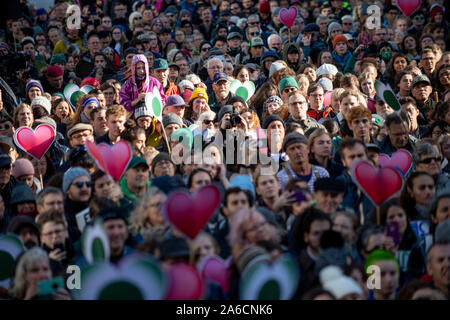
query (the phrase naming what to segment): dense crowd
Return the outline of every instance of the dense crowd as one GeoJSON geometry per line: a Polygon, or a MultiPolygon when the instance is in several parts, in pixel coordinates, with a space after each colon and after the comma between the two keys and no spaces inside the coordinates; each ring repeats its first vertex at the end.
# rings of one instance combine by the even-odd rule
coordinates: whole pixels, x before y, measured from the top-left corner
{"type": "MultiPolygon", "coordinates": [[[[0,294],[3,299],[41,299],[42,281],[58,277],[67,278],[67,266],[88,264],[82,236],[84,228],[100,221],[107,236],[108,259],[112,266],[137,253],[151,255],[164,271],[181,262],[199,269],[211,255],[226,263],[229,276],[224,284],[204,279],[204,299],[241,299],[244,272],[256,264],[271,264],[288,255],[296,263],[293,290],[288,298],[310,300],[346,299],[369,300],[447,300],[450,295],[450,63],[448,14],[443,1],[425,0],[407,17],[400,8],[408,1],[238,0],[105,0],[55,1],[50,8],[41,8],[21,0],[9,0],[0,35],[0,238],[15,234],[25,247],[16,257],[9,274],[0,279],[0,294]],[[176,190],[198,195],[208,185],[215,185],[222,195],[215,211],[196,237],[188,237],[183,227],[176,227],[167,214],[167,201],[176,190]],[[355,174],[354,168],[365,160],[376,169],[387,155],[393,161],[402,154],[406,155],[407,168],[401,174],[401,187],[378,203],[355,174]],[[104,169],[86,145],[92,142],[113,146],[124,140],[131,146],[132,157],[118,181],[104,169]],[[40,160],[17,139],[18,128],[49,125],[55,132],[55,139],[40,160]],[[287,28],[283,10],[295,7],[298,13],[291,27],[287,28]],[[379,269],[379,286],[370,286],[370,266],[379,269]],[[379,19],[373,16],[373,4],[379,9],[379,19]],[[79,25],[73,17],[81,11],[79,25]]],[[[72,299],[77,295],[68,288],[60,288],[45,298],[72,299]]],[[[388,179],[373,187],[381,193],[392,187],[388,179]]],[[[200,203],[209,199],[194,198],[200,203]]]]}

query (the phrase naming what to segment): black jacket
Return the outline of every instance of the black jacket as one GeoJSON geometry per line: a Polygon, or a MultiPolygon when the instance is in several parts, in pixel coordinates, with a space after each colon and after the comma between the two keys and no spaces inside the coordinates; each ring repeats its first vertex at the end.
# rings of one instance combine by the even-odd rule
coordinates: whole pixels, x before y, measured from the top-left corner
{"type": "Polygon", "coordinates": [[[71,241],[73,243],[79,240],[81,236],[81,233],[78,227],[76,219],[76,214],[88,207],[88,202],[81,202],[73,201],[67,197],[64,204],[65,212],[65,216],[67,221],[68,227],[69,238],[71,241]]]}

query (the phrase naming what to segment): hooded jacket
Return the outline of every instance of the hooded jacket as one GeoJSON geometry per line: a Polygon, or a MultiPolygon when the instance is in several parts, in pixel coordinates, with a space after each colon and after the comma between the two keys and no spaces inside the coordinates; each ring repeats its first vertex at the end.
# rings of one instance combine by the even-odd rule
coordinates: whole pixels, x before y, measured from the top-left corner
{"type": "Polygon", "coordinates": [[[294,43],[289,43],[285,45],[282,51],[282,57],[284,61],[288,64],[288,66],[296,72],[298,71],[302,62],[300,56],[301,58],[301,55],[300,50],[298,45],[294,43]],[[293,64],[288,61],[288,53],[291,48],[291,47],[295,47],[295,48],[299,55],[299,59],[296,64],[293,64]]]}
{"type": "Polygon", "coordinates": [[[120,91],[119,96],[120,104],[124,106],[126,110],[132,113],[135,108],[131,104],[134,100],[138,98],[139,94],[142,93],[151,92],[156,85],[160,93],[162,100],[163,104],[167,103],[166,102],[166,97],[164,93],[164,90],[160,82],[155,78],[150,75],[149,71],[148,62],[145,56],[140,54],[134,56],[131,65],[131,75],[129,79],[124,83],[120,91]],[[139,91],[136,81],[136,64],[143,61],[145,70],[145,76],[143,81],[141,90],[139,91]]]}

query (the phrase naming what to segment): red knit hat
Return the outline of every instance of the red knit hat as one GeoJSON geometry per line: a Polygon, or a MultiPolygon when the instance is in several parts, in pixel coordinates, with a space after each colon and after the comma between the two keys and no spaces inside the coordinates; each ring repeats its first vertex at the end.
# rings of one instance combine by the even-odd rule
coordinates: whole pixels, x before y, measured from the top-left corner
{"type": "Polygon", "coordinates": [[[86,79],[85,77],[81,83],[81,87],[85,85],[87,85],[91,86],[95,89],[100,89],[100,85],[101,86],[99,82],[96,78],[91,77],[87,77],[86,79]]]}
{"type": "Polygon", "coordinates": [[[271,13],[271,9],[269,1],[265,0],[264,0],[259,3],[259,13],[269,14],[271,13]]]}
{"type": "Polygon", "coordinates": [[[335,36],[333,40],[333,49],[335,49],[335,48],[337,44],[337,43],[341,42],[345,42],[348,47],[348,44],[349,46],[348,41],[344,35],[343,34],[339,34],[335,36]]]}
{"type": "Polygon", "coordinates": [[[58,77],[63,75],[63,71],[62,71],[61,67],[60,67],[56,65],[51,65],[53,66],[49,66],[46,70],[46,76],[49,77],[58,77]]]}
{"type": "Polygon", "coordinates": [[[433,4],[430,8],[430,21],[432,21],[433,20],[435,15],[439,12],[444,16],[445,16],[445,8],[444,8],[438,4],[433,4]]]}

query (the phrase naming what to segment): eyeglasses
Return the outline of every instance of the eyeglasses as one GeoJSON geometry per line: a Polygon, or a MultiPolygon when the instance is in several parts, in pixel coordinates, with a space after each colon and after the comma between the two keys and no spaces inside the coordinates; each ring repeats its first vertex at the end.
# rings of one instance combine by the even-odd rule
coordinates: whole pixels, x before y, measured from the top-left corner
{"type": "Polygon", "coordinates": [[[352,22],[344,22],[343,25],[352,25],[352,22]]]}
{"type": "Polygon", "coordinates": [[[90,137],[92,135],[89,133],[84,133],[86,134],[82,134],[72,135],[72,139],[74,139],[78,140],[78,139],[90,137]]]}
{"type": "Polygon", "coordinates": [[[256,36],[261,34],[258,32],[251,32],[250,35],[252,36],[256,36]]]}
{"type": "Polygon", "coordinates": [[[203,124],[207,125],[212,124],[215,122],[212,120],[203,120],[203,124]]]}
{"type": "Polygon", "coordinates": [[[143,18],[139,16],[137,17],[136,17],[132,20],[142,20],[143,18]]]}
{"type": "Polygon", "coordinates": [[[172,164],[172,162],[167,160],[163,160],[165,161],[161,161],[156,164],[155,167],[162,167],[167,166],[172,164]]]}
{"type": "Polygon", "coordinates": [[[204,47],[200,50],[203,52],[205,52],[211,49],[211,47],[205,47],[207,48],[204,47]]]}
{"type": "Polygon", "coordinates": [[[7,130],[11,129],[12,126],[8,124],[4,124],[6,125],[0,126],[0,130],[7,130]]]}
{"type": "Polygon", "coordinates": [[[421,21],[425,19],[424,16],[417,16],[413,18],[416,20],[420,20],[421,21]]]}
{"type": "Polygon", "coordinates": [[[54,235],[56,236],[59,235],[65,231],[64,229],[59,229],[46,233],[41,234],[46,237],[50,237],[54,235]]]}
{"type": "Polygon", "coordinates": [[[92,186],[92,182],[88,181],[86,182],[76,182],[74,185],[78,187],[80,190],[83,186],[84,184],[87,188],[91,188],[92,186]]]}
{"type": "Polygon", "coordinates": [[[261,23],[258,21],[254,22],[248,22],[249,25],[256,25],[261,23]]]}
{"type": "Polygon", "coordinates": [[[450,76],[450,72],[444,72],[439,75],[440,78],[445,77],[449,77],[450,76]]]}
{"type": "Polygon", "coordinates": [[[434,160],[435,161],[438,163],[442,162],[441,161],[441,157],[437,156],[438,157],[432,157],[424,158],[424,159],[419,161],[420,163],[429,164],[434,160]]]}

